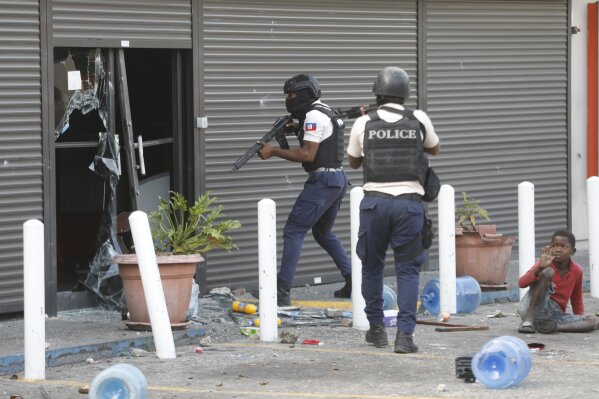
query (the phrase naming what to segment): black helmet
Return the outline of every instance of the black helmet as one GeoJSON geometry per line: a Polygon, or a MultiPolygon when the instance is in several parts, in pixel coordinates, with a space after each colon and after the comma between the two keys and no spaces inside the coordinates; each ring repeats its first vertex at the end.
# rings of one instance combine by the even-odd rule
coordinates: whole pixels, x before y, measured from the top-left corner
{"type": "Polygon", "coordinates": [[[299,74],[287,80],[284,85],[283,89],[284,93],[295,92],[305,88],[309,89],[313,97],[317,99],[321,96],[321,92],[319,83],[316,78],[312,75],[308,74],[299,74]]]}
{"type": "Polygon", "coordinates": [[[405,102],[409,97],[410,92],[409,79],[409,75],[402,69],[398,67],[390,66],[385,68],[379,73],[375,82],[374,81],[373,90],[374,94],[378,97],[397,98],[403,99],[405,102]]]}

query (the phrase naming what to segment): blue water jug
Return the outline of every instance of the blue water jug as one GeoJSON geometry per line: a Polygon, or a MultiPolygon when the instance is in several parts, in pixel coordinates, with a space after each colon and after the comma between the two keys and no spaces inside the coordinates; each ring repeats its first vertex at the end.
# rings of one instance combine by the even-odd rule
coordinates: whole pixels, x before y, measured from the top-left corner
{"type": "Polygon", "coordinates": [[[396,293],[393,289],[386,285],[383,285],[383,310],[394,310],[398,308],[397,303],[397,297],[396,293]]]}
{"type": "MultiPolygon", "coordinates": [[[[481,291],[480,286],[476,280],[469,276],[456,277],[456,297],[457,313],[470,313],[477,309],[481,302],[481,291]]],[[[421,297],[422,304],[429,313],[435,315],[439,314],[440,310],[440,283],[438,279],[432,279],[428,281],[423,289],[421,297]]]]}
{"type": "Polygon", "coordinates": [[[492,388],[506,388],[517,384],[526,378],[530,371],[532,364],[532,360],[530,350],[526,344],[521,340],[512,336],[501,336],[486,343],[472,359],[471,367],[476,380],[480,382],[487,387],[492,388]]]}
{"type": "Polygon", "coordinates": [[[144,376],[138,368],[128,364],[122,363],[113,366],[99,373],[93,380],[90,386],[89,397],[92,399],[145,399],[147,396],[147,382],[144,376]]]}

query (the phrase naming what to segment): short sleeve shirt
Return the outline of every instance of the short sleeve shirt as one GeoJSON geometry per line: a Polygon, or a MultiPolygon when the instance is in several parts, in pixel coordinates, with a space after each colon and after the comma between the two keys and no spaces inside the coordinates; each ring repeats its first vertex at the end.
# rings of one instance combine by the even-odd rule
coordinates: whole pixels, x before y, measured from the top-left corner
{"type": "MultiPolygon", "coordinates": [[[[364,184],[363,189],[366,191],[377,191],[389,194],[394,196],[409,193],[424,194],[424,190],[419,181],[403,181],[401,182],[387,182],[383,183],[377,182],[369,182],[364,184]]],[[[354,158],[364,158],[363,145],[365,125],[371,119],[367,114],[357,119],[351,129],[347,153],[354,158]]],[[[422,125],[426,131],[426,136],[422,146],[425,148],[433,148],[439,143],[439,139],[434,129],[432,122],[426,113],[421,110],[414,110],[413,115],[422,125]]],[[[380,118],[388,122],[395,122],[403,118],[403,116],[380,108],[377,112],[380,118]]],[[[405,109],[402,105],[393,103],[388,103],[384,106],[395,108],[401,110],[405,109]]]]}
{"type": "MultiPolygon", "coordinates": [[[[333,131],[333,126],[330,118],[325,114],[317,110],[311,110],[306,115],[303,127],[304,131],[304,140],[313,142],[320,143],[332,135],[333,131]]],[[[312,104],[322,104],[318,99],[312,104]]]]}

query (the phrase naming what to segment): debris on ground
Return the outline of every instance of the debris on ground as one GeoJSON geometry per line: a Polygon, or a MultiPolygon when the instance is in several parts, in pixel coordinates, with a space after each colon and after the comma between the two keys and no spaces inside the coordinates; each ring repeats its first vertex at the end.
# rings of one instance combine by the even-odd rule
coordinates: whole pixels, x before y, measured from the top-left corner
{"type": "Polygon", "coordinates": [[[496,313],[489,315],[485,316],[488,318],[498,318],[507,317],[504,313],[498,310],[496,313]]]}
{"type": "Polygon", "coordinates": [[[285,331],[280,334],[280,343],[289,344],[295,344],[297,341],[299,336],[285,331]]]}

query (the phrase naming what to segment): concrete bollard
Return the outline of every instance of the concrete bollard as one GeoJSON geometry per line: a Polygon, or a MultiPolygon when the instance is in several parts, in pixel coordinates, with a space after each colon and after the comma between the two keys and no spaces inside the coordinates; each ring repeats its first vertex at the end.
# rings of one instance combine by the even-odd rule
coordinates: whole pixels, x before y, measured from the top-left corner
{"type": "Polygon", "coordinates": [[[590,279],[591,291],[591,296],[595,297],[599,297],[599,177],[593,176],[587,179],[587,203],[588,208],[589,250],[590,279]]]}
{"type": "Polygon", "coordinates": [[[138,260],[143,288],[146,301],[155,344],[157,357],[161,359],[167,359],[176,358],[176,352],[162,284],[155,253],[149,224],[147,214],[142,211],[134,211],[129,217],[129,222],[138,260]]]}
{"type": "MultiPolygon", "coordinates": [[[[535,217],[534,194],[534,184],[525,181],[518,185],[518,234],[519,256],[519,277],[526,273],[534,264],[536,259],[535,252],[535,217]]],[[[522,299],[529,288],[519,289],[520,299],[522,299]]]]}
{"type": "Polygon", "coordinates": [[[276,205],[274,201],[270,199],[262,199],[258,204],[258,238],[259,260],[259,293],[260,315],[259,323],[260,327],[260,339],[264,342],[275,342],[278,338],[277,315],[277,266],[276,243],[276,205]]]}
{"type": "Polygon", "coordinates": [[[455,241],[455,193],[453,187],[449,185],[442,185],[438,196],[439,252],[439,271],[440,293],[440,313],[454,314],[457,312],[456,291],[456,264],[455,241]]]}
{"type": "Polygon", "coordinates": [[[370,327],[364,310],[365,306],[365,301],[362,295],[361,287],[362,283],[362,265],[360,260],[356,253],[356,249],[358,238],[358,234],[360,222],[360,204],[364,196],[363,187],[354,187],[350,192],[350,213],[351,247],[352,283],[352,324],[355,329],[366,330],[370,327]]]}
{"type": "Polygon", "coordinates": [[[45,380],[45,307],[44,264],[44,224],[38,220],[32,219],[23,223],[23,236],[24,290],[24,370],[26,379],[39,380],[45,380]]]}

